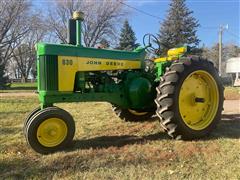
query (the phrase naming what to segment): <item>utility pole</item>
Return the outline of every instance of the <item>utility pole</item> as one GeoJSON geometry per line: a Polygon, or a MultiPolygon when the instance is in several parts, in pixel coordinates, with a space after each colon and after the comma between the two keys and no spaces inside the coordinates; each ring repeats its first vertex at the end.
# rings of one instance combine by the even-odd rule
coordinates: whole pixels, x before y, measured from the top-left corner
{"type": "Polygon", "coordinates": [[[220,77],[222,74],[222,67],[221,69],[222,63],[222,39],[223,31],[228,29],[228,25],[224,26],[220,25],[219,34],[219,64],[218,62],[219,66],[218,68],[220,77]]]}

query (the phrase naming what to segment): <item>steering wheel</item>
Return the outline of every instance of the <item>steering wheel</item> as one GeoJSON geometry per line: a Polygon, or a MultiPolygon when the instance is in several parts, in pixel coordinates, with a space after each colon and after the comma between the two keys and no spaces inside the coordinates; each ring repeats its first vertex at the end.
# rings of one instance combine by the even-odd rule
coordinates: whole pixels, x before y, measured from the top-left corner
{"type": "Polygon", "coordinates": [[[145,34],[143,38],[143,44],[145,48],[146,46],[146,50],[150,53],[154,53],[159,54],[160,50],[160,43],[157,37],[152,34],[148,34],[150,33],[146,34],[145,34]]]}

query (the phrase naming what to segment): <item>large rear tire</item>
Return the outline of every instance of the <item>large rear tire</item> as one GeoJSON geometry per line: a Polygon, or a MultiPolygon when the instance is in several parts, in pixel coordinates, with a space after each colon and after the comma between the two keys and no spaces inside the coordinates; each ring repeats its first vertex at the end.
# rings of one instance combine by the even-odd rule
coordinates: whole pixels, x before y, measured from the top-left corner
{"type": "Polygon", "coordinates": [[[156,113],[160,119],[160,123],[164,129],[172,138],[189,140],[199,138],[206,136],[214,129],[221,118],[221,114],[223,107],[223,87],[217,71],[212,62],[196,57],[189,58],[182,58],[178,61],[174,62],[167,70],[162,79],[159,86],[157,88],[157,97],[155,101],[157,105],[157,109],[156,113]]]}

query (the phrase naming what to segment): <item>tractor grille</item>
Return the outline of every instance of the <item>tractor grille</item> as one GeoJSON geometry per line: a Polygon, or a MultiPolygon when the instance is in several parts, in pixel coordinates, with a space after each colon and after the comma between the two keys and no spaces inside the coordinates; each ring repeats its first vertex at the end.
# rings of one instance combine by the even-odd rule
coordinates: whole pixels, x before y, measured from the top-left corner
{"type": "Polygon", "coordinates": [[[57,56],[53,55],[48,55],[44,56],[39,56],[38,63],[38,90],[41,91],[54,91],[58,90],[58,65],[57,56]]]}

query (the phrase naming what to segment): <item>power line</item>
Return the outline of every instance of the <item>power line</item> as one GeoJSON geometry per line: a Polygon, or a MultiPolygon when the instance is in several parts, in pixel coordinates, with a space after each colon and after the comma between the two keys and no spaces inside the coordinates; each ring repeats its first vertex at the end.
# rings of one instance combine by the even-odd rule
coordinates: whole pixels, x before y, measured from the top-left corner
{"type": "MultiPolygon", "coordinates": [[[[155,15],[151,14],[147,12],[132,6],[123,2],[120,1],[118,2],[126,6],[127,7],[132,9],[138,12],[148,16],[159,20],[163,21],[165,20],[155,15]]],[[[197,28],[203,29],[210,30],[216,30],[220,27],[214,26],[201,26],[197,28]]],[[[228,30],[227,32],[226,30],[226,32],[235,37],[240,38],[240,36],[228,30]]]]}
{"type": "Polygon", "coordinates": [[[144,11],[129,5],[123,2],[120,1],[118,2],[128,7],[129,8],[134,9],[134,10],[146,15],[157,19],[159,20],[163,20],[163,19],[159,17],[144,11]]]}
{"type": "MultiPolygon", "coordinates": [[[[155,15],[151,14],[147,12],[132,6],[120,1],[118,2],[128,7],[129,8],[133,9],[138,12],[143,14],[154,18],[162,21],[165,20],[155,15]]],[[[216,26],[201,26],[198,28],[207,29],[218,29],[218,27],[216,26]]]]}
{"type": "Polygon", "coordinates": [[[216,26],[203,26],[199,25],[201,26],[197,28],[199,28],[209,30],[215,30],[219,28],[216,26]]]}
{"type": "Polygon", "coordinates": [[[233,36],[234,37],[238,37],[236,38],[240,39],[240,35],[238,35],[228,30],[229,31],[226,31],[228,34],[233,36]]]}

